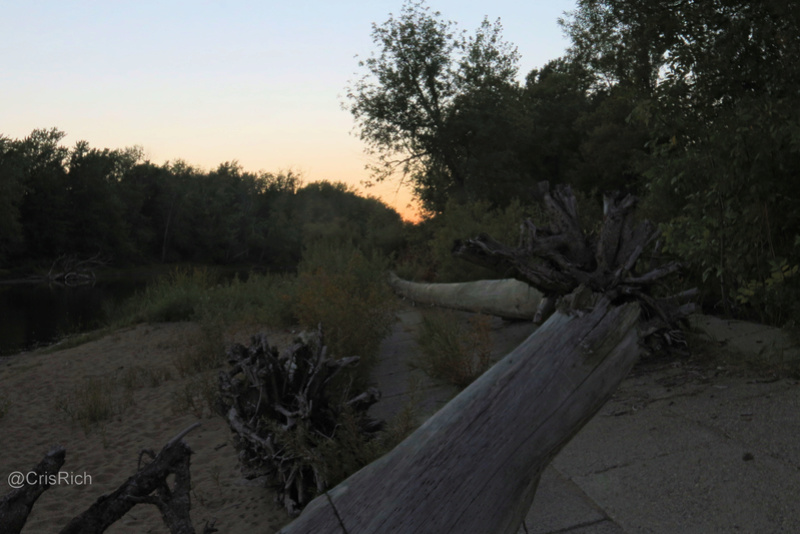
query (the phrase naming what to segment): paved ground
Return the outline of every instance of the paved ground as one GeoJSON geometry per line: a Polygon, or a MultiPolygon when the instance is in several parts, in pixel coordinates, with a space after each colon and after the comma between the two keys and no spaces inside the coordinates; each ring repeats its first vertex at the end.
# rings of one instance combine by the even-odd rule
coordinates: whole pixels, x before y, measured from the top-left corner
{"type": "MultiPolygon", "coordinates": [[[[644,360],[624,382],[615,395],[552,462],[543,475],[534,504],[524,523],[529,533],[762,533],[800,532],[800,386],[797,380],[777,377],[762,379],[705,363],[644,360]]],[[[421,419],[433,413],[456,392],[453,388],[436,384],[418,370],[410,370],[408,360],[420,356],[415,334],[421,317],[417,308],[402,311],[392,334],[386,341],[375,375],[385,397],[374,409],[375,416],[390,417],[409,401],[409,384],[413,384],[421,419]]],[[[711,346],[766,358],[789,360],[800,357],[797,347],[783,332],[762,326],[701,316],[692,320],[693,326],[705,332],[711,346]]],[[[498,319],[492,324],[496,354],[502,356],[535,330],[530,323],[507,323],[498,319]]]]}

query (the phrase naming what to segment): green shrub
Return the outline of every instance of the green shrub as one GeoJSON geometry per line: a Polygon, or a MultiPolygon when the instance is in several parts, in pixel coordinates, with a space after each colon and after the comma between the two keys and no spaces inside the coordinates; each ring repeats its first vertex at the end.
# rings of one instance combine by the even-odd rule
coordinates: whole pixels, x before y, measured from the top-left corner
{"type": "Polygon", "coordinates": [[[390,331],[396,307],[396,300],[386,281],[387,260],[375,255],[367,255],[352,246],[332,246],[320,242],[306,250],[301,264],[294,295],[294,314],[301,326],[312,329],[321,323],[325,334],[325,343],[336,357],[362,356],[362,368],[377,354],[381,342],[390,331]]]}
{"type": "Polygon", "coordinates": [[[205,268],[177,269],[165,277],[161,278],[121,305],[113,322],[117,327],[142,322],[166,322],[192,320],[203,322],[215,322],[227,325],[241,322],[277,325],[285,325],[291,323],[291,302],[293,298],[294,278],[286,275],[265,275],[251,274],[245,282],[236,277],[227,282],[217,284],[217,277],[205,268]]]}
{"type": "Polygon", "coordinates": [[[433,378],[442,379],[460,388],[464,388],[485,372],[491,365],[491,330],[490,317],[483,315],[472,316],[466,323],[460,321],[455,312],[443,310],[432,310],[424,313],[418,342],[425,357],[415,359],[413,363],[422,369],[433,378]]]}
{"type": "Polygon", "coordinates": [[[490,209],[490,204],[484,200],[462,205],[451,200],[442,214],[437,216],[434,222],[433,236],[430,242],[431,255],[436,271],[436,282],[456,282],[497,278],[503,275],[452,256],[451,252],[455,241],[475,237],[483,232],[500,241],[510,244],[516,244],[519,238],[519,225],[532,211],[523,207],[519,201],[514,201],[505,209],[490,209]]]}
{"type": "Polygon", "coordinates": [[[123,324],[133,324],[143,322],[174,322],[194,319],[209,289],[214,286],[217,278],[212,272],[205,268],[194,268],[190,270],[183,268],[177,268],[168,275],[157,279],[155,283],[148,285],[144,291],[137,294],[121,306],[117,322],[123,324]]]}

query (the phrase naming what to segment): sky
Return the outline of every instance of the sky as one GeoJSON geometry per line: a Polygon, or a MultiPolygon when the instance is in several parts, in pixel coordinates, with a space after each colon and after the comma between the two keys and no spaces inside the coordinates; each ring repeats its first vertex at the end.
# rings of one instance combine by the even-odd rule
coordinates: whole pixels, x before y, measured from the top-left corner
{"type": "MultiPolygon", "coordinates": [[[[369,178],[364,143],[357,138],[351,113],[342,108],[348,83],[360,77],[358,61],[376,50],[371,39],[372,23],[384,23],[391,13],[400,14],[403,0],[172,1],[84,1],[0,0],[0,136],[23,138],[36,128],[57,128],[68,134],[62,142],[69,147],[84,139],[93,147],[115,149],[137,145],[143,147],[146,158],[157,164],[180,159],[207,171],[234,159],[247,171],[298,172],[306,183],[320,180],[343,181],[385,201],[411,219],[415,210],[409,191],[393,179],[365,190],[360,184],[369,178]]],[[[485,17],[502,20],[504,39],[519,47],[521,80],[530,71],[563,54],[568,44],[556,20],[575,7],[574,0],[494,1],[428,0],[427,5],[472,34],[485,17]]]]}

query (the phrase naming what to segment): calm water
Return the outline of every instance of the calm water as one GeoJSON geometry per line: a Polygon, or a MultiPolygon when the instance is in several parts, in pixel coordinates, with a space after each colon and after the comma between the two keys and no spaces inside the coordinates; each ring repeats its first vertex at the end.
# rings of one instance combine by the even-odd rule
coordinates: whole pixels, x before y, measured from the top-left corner
{"type": "MultiPolygon", "coordinates": [[[[72,288],[45,284],[0,284],[0,356],[14,354],[54,342],[67,335],[94,329],[102,326],[110,311],[160,276],[167,275],[173,268],[160,266],[133,271],[99,273],[96,285],[72,288]]],[[[249,270],[241,267],[213,268],[213,272],[222,283],[236,276],[243,280],[247,279],[249,270]]]]}
{"type": "Polygon", "coordinates": [[[143,289],[152,276],[132,278],[98,280],[95,285],[72,288],[38,284],[0,285],[0,355],[14,354],[54,342],[68,334],[89,330],[99,327],[106,318],[108,310],[123,300],[133,295],[136,290],[143,289]]]}

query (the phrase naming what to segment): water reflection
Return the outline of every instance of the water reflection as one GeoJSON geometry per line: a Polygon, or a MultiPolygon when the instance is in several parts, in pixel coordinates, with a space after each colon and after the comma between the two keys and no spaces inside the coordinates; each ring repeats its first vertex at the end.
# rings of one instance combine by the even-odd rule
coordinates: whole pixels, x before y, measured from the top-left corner
{"type": "Polygon", "coordinates": [[[148,278],[124,279],[99,280],[94,286],[65,287],[51,286],[44,284],[33,285],[25,284],[0,286],[0,355],[13,354],[53,342],[68,334],[92,329],[100,326],[113,306],[132,295],[136,290],[144,287],[148,278]]]}

